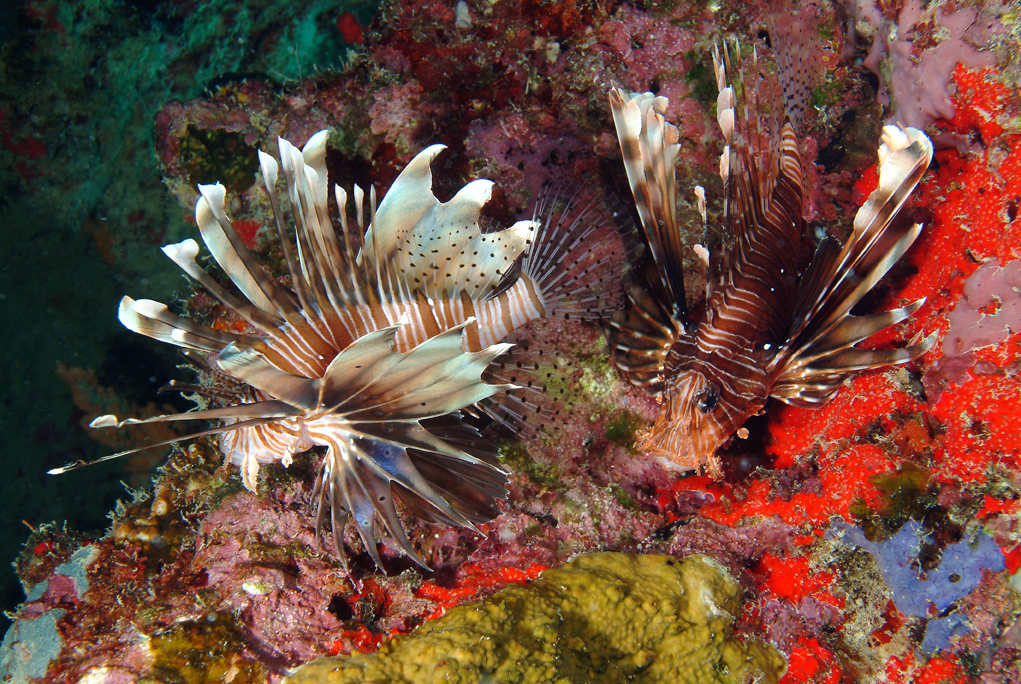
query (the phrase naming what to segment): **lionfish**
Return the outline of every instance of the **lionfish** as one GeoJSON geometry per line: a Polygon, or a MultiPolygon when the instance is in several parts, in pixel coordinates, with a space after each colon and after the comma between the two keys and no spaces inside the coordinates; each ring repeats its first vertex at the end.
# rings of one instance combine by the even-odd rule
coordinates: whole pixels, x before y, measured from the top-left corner
{"type": "MultiPolygon", "coordinates": [[[[686,299],[674,167],[679,147],[678,129],[665,121],[666,98],[612,89],[609,101],[649,260],[628,287],[629,305],[607,327],[615,364],[628,381],[653,393],[661,404],[655,423],[639,434],[637,446],[673,470],[705,469],[716,478],[722,475],[716,451],[753,415],[761,411],[770,397],[796,406],[813,407],[828,402],[852,372],[908,362],[928,351],[936,335],[897,350],[862,350],[855,344],[911,316],[924,303],[923,299],[893,310],[859,317],[849,313],[910,247],[922,226],[894,220],[931,161],[932,145],[922,131],[886,126],[879,149],[879,185],[857,213],[846,245],[831,237],[822,238],[807,269],[799,271],[805,193],[800,131],[811,91],[810,38],[790,27],[788,35],[772,32],[782,92],[761,103],[759,83],[744,77],[731,81],[735,68],[743,69],[737,44],[734,58],[714,47],[713,60],[718,89],[717,116],[725,141],[719,169],[725,186],[724,227],[727,240],[716,277],[709,275],[703,304],[689,307],[686,299]],[[741,118],[737,100],[739,91],[745,100],[741,118]]],[[[694,189],[704,228],[707,224],[704,189],[694,189]]],[[[708,269],[708,250],[697,244],[694,249],[708,269]]],[[[764,81],[754,49],[751,73],[764,81]]]]}
{"type": "MultiPolygon", "coordinates": [[[[613,297],[614,285],[599,286],[614,250],[614,222],[594,205],[545,199],[533,220],[520,220],[507,229],[482,232],[479,213],[492,194],[492,181],[474,180],[443,203],[432,194],[431,162],[445,147],[433,144],[413,158],[377,205],[374,187],[367,195],[357,184],[352,192],[357,234],[348,219],[348,193],[334,185],[340,231],[329,214],[326,160],[327,130],[314,135],[301,150],[280,138],[280,162],[260,151],[260,166],[291,284],[288,288],[263,270],[245,247],[226,212],[224,185],[200,185],[195,216],[205,246],[242,295],[233,294],[204,271],[197,261],[200,246],[190,238],[162,250],[197,283],[248,324],[248,332],[227,332],[176,316],[160,302],[122,298],[118,319],[130,330],[179,347],[214,380],[205,386],[170,383],[169,388],[227,400],[226,406],[140,420],[101,416],[90,424],[95,428],[164,421],[217,419],[221,425],[170,441],[218,434],[224,456],[240,468],[244,486],[255,492],[261,463],[291,464],[294,454],[325,447],[312,494],[318,542],[329,519],[338,556],[346,567],[343,530],[351,518],[368,555],[383,568],[376,544],[377,520],[413,562],[427,568],[404,530],[394,499],[425,521],[473,529],[500,514],[495,503],[506,496],[507,472],[499,465],[495,448],[462,413],[480,410],[518,429],[546,405],[540,400],[543,366],[518,371],[518,363],[506,363],[511,345],[501,342],[510,332],[539,317],[598,318],[613,297]],[[291,243],[276,186],[282,168],[293,221],[297,249],[291,243]]],[[[98,459],[111,459],[168,441],[98,459]]],[[[62,472],[86,465],[80,462],[50,472],[62,472]]]]}

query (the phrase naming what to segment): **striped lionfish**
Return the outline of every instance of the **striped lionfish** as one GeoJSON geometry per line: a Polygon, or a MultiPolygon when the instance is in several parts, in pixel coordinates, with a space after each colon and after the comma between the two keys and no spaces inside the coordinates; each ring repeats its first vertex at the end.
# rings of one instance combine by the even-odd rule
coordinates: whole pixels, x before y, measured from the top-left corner
{"type": "MultiPolygon", "coordinates": [[[[886,126],[879,151],[879,185],[856,214],[850,239],[843,246],[833,237],[822,238],[806,271],[798,268],[805,226],[803,165],[799,135],[811,90],[808,64],[801,60],[797,38],[773,34],[783,94],[767,107],[759,101],[759,86],[746,78],[730,81],[738,60],[714,47],[713,60],[719,94],[717,116],[725,141],[719,169],[725,186],[724,227],[729,239],[717,276],[708,278],[705,303],[690,308],[685,298],[674,167],[679,147],[678,129],[664,120],[667,99],[614,89],[608,97],[650,261],[641,279],[628,285],[629,307],[610,322],[609,335],[616,366],[632,384],[647,388],[661,403],[655,423],[640,434],[637,445],[674,471],[706,468],[715,478],[722,475],[716,450],[772,397],[796,406],[813,407],[829,402],[851,372],[908,362],[928,351],[935,335],[898,350],[859,350],[855,344],[911,316],[925,301],[863,317],[849,312],[913,244],[922,227],[893,220],[932,160],[932,145],[920,130],[886,126]],[[737,92],[744,93],[743,120],[738,114],[737,92]]],[[[707,225],[704,189],[695,190],[703,227],[707,225]]],[[[752,60],[752,75],[760,77],[757,49],[752,60]]],[[[706,248],[694,247],[709,269],[706,248]]]]}
{"type": "MultiPolygon", "coordinates": [[[[329,518],[337,551],[346,568],[343,543],[345,524],[352,518],[367,553],[382,568],[376,545],[377,520],[413,561],[427,567],[408,539],[393,498],[424,520],[472,529],[500,514],[495,503],[506,496],[507,473],[498,463],[496,450],[461,413],[479,408],[502,423],[522,425],[542,402],[529,397],[542,391],[537,383],[532,387],[502,365],[511,345],[500,342],[513,330],[538,317],[560,316],[584,319],[600,316],[601,294],[596,286],[612,242],[605,239],[616,227],[590,205],[569,211],[550,199],[537,212],[536,220],[522,220],[503,230],[482,232],[479,212],[492,195],[492,182],[476,179],[443,203],[432,194],[431,162],[445,146],[429,146],[412,159],[377,206],[374,187],[368,195],[356,185],[352,194],[358,235],[348,223],[348,193],[334,185],[340,231],[336,230],[328,208],[326,154],[327,130],[314,135],[301,150],[280,138],[280,162],[260,151],[261,170],[291,282],[290,289],[268,275],[246,249],[225,210],[225,187],[200,184],[195,213],[201,236],[211,254],[243,296],[237,296],[210,277],[198,263],[199,245],[191,238],[162,249],[188,275],[248,325],[248,333],[225,332],[173,315],[163,303],[122,298],[118,319],[130,330],[179,347],[214,379],[211,386],[171,384],[169,388],[226,399],[226,406],[140,420],[102,416],[91,423],[95,428],[162,421],[215,419],[223,424],[188,436],[220,435],[221,451],[240,469],[244,486],[255,492],[260,465],[275,461],[289,466],[295,453],[326,447],[313,490],[317,545],[329,518]],[[295,229],[296,251],[289,237],[276,184],[282,168],[295,229]]],[[[80,462],[51,472],[61,472],[86,465],[80,462]]]]}

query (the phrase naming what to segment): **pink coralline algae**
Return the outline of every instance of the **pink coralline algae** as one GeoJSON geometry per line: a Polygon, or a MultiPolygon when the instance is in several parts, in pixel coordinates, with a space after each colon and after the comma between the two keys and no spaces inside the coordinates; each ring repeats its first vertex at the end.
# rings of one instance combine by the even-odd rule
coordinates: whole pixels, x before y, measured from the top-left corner
{"type": "MultiPolygon", "coordinates": [[[[10,639],[39,635],[47,645],[45,662],[21,659],[13,645],[3,651],[33,681],[134,681],[146,677],[278,682],[292,668],[314,657],[375,650],[392,634],[404,634],[455,605],[487,595],[508,582],[523,583],[587,550],[710,555],[739,580],[746,598],[736,631],[773,641],[790,661],[783,684],[1017,682],[1021,656],[1021,439],[1021,334],[1016,319],[1016,274],[1021,252],[1021,138],[1016,129],[1021,106],[1009,67],[968,68],[992,54],[961,17],[985,18],[984,7],[906,4],[894,16],[876,15],[877,43],[896,40],[893,57],[873,53],[899,107],[931,131],[973,141],[971,153],[940,149],[907,212],[926,226],[914,247],[862,305],[875,312],[927,297],[916,318],[883,334],[874,344],[887,349],[936,331],[941,343],[906,368],[858,375],[818,411],[771,406],[723,449],[723,480],[669,474],[635,447],[635,436],[656,414],[657,404],[616,377],[598,325],[541,321],[512,340],[529,350],[554,349],[569,409],[559,430],[524,440],[490,428],[511,478],[499,518],[473,532],[404,519],[408,535],[433,572],[413,567],[388,540],[378,547],[388,574],[378,573],[365,552],[350,557],[351,574],[314,548],[315,521],[306,512],[318,457],[314,452],[260,473],[259,494],[246,491],[210,441],[186,445],[172,453],[155,486],[118,510],[109,534],[87,542],[41,526],[18,562],[28,595],[10,639]],[[918,530],[917,582],[980,538],[983,563],[968,570],[969,592],[955,602],[953,622],[911,614],[867,547],[881,553],[906,531],[918,530]],[[833,538],[839,526],[868,542],[856,546],[833,538]],[[67,563],[89,578],[87,590],[77,585],[67,563]],[[920,78],[925,94],[900,85],[920,78]],[[996,322],[995,339],[980,333],[996,322]],[[74,553],[88,547],[90,564],[74,553]]],[[[576,181],[621,198],[628,193],[605,97],[611,83],[668,95],[682,130],[678,178],[681,209],[693,217],[692,243],[703,237],[690,196],[694,183],[718,184],[711,44],[728,35],[752,46],[765,28],[762,7],[677,3],[655,8],[610,2],[516,3],[469,3],[471,27],[455,27],[454,2],[386,4],[365,32],[363,49],[345,72],[317,74],[282,93],[255,79],[229,83],[200,99],[168,105],[156,119],[156,148],[170,192],[186,205],[196,198],[180,149],[195,130],[231,132],[250,148],[272,149],[277,136],[303,140],[317,129],[332,129],[326,160],[331,182],[387,188],[411,156],[433,142],[449,145],[434,169],[436,195],[444,199],[471,178],[490,178],[502,186],[485,210],[499,222],[525,215],[544,182],[576,181]]],[[[833,11],[820,24],[828,72],[808,120],[808,150],[818,158],[811,212],[838,234],[877,181],[874,156],[883,112],[860,65],[836,60],[845,30],[833,11]]],[[[227,208],[232,218],[270,225],[269,201],[253,175],[227,208]]],[[[188,313],[215,327],[235,324],[207,296],[185,293],[188,313]]],[[[271,272],[283,273],[279,245],[255,228],[252,251],[271,272]]],[[[710,228],[721,207],[709,206],[710,228]]]]}
{"type": "Polygon", "coordinates": [[[893,107],[892,121],[901,125],[923,129],[939,118],[953,119],[956,106],[951,96],[951,75],[958,64],[971,68],[996,65],[996,55],[992,50],[994,33],[1003,30],[992,7],[953,7],[953,3],[932,3],[923,9],[921,0],[911,0],[892,6],[900,8],[898,14],[891,6],[869,0],[856,0],[854,4],[856,22],[854,30],[864,30],[872,35],[873,43],[863,64],[883,80],[880,102],[893,107]]]}

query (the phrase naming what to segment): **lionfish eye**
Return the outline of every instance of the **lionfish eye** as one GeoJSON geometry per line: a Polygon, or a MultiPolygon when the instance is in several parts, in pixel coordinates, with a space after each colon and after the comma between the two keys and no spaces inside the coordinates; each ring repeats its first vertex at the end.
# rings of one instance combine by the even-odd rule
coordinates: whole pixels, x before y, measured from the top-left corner
{"type": "Polygon", "coordinates": [[[713,410],[717,404],[719,396],[718,390],[714,385],[709,385],[699,391],[695,396],[697,400],[697,406],[701,413],[706,414],[713,410]]]}

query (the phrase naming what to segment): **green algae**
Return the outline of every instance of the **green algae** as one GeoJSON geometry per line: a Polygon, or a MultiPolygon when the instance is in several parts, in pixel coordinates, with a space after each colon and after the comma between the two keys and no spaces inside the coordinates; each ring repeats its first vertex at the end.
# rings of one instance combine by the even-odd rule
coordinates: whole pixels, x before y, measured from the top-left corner
{"type": "Polygon", "coordinates": [[[634,452],[635,435],[640,429],[649,423],[633,412],[625,410],[620,413],[607,422],[605,432],[608,440],[626,448],[630,452],[634,452]]]}
{"type": "Polygon", "coordinates": [[[243,193],[254,183],[259,164],[256,149],[246,144],[244,134],[219,130],[203,130],[189,125],[187,135],[181,140],[180,151],[181,163],[187,175],[190,185],[222,183],[230,193],[243,193]]]}
{"type": "Polygon", "coordinates": [[[685,79],[691,91],[691,97],[708,108],[716,103],[718,91],[714,71],[706,60],[704,54],[695,50],[690,50],[684,54],[684,59],[692,65],[685,75],[685,79]]]}
{"type": "Polygon", "coordinates": [[[565,488],[562,471],[556,464],[539,462],[532,458],[526,447],[519,442],[511,441],[505,441],[498,446],[500,462],[515,471],[526,475],[531,482],[551,490],[559,490],[565,488]]]}
{"type": "Polygon", "coordinates": [[[896,471],[874,475],[868,479],[880,493],[881,497],[873,509],[860,498],[851,504],[850,510],[859,522],[869,541],[882,541],[898,531],[909,520],[927,521],[931,518],[945,518],[945,511],[938,503],[938,489],[934,487],[931,472],[909,461],[905,461],[896,471]]]}
{"type": "Polygon", "coordinates": [[[154,658],[153,672],[159,680],[168,684],[201,684],[228,681],[237,684],[245,684],[265,681],[267,673],[262,665],[243,657],[246,647],[244,636],[223,614],[211,613],[198,620],[178,623],[166,631],[150,639],[149,646],[154,658]]]}
{"type": "Polygon", "coordinates": [[[597,553],[580,556],[564,567],[548,571],[529,586],[512,585],[481,602],[452,609],[448,614],[419,628],[412,636],[398,637],[382,646],[378,653],[319,659],[299,668],[285,681],[291,684],[397,683],[479,682],[536,683],[697,682],[706,684],[753,681],[775,684],[787,669],[783,657],[772,645],[732,637],[734,621],[741,608],[739,585],[714,561],[698,554],[679,560],[668,556],[597,553]]]}

